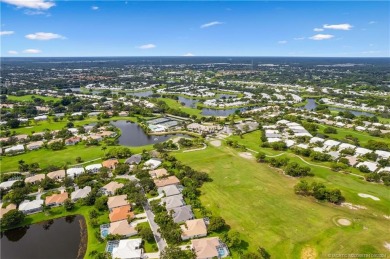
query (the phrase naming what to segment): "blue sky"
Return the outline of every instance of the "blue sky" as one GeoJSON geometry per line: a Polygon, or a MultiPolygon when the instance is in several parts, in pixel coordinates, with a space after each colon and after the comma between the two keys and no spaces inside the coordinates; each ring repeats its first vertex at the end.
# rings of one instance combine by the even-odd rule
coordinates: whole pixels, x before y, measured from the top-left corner
{"type": "Polygon", "coordinates": [[[1,56],[181,56],[185,55],[206,56],[281,56],[370,57],[389,56],[389,9],[390,3],[386,1],[374,2],[352,1],[345,2],[331,1],[322,2],[318,1],[224,1],[220,2],[200,1],[147,2],[121,1],[51,1],[41,0],[1,0],[1,56]]]}

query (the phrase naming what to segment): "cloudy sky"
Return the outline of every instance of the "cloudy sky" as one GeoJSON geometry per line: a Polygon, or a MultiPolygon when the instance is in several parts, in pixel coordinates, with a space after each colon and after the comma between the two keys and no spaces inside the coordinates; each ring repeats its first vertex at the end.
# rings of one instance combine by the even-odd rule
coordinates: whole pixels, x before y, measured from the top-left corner
{"type": "Polygon", "coordinates": [[[58,1],[36,0],[1,0],[1,56],[167,56],[319,56],[374,57],[389,56],[389,1],[366,2],[360,1],[339,2],[335,1],[318,2],[308,1],[246,1],[242,2],[236,1],[213,2],[203,1],[146,2],[124,1],[58,1]]]}

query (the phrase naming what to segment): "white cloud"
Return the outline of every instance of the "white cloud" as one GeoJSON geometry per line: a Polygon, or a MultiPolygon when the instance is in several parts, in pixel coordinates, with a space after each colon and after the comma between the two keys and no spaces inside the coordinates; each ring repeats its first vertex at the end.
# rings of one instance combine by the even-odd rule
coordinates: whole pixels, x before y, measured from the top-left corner
{"type": "Polygon", "coordinates": [[[313,31],[318,32],[324,31],[324,29],[320,28],[314,28],[313,31]]]}
{"type": "Polygon", "coordinates": [[[376,21],[371,21],[367,24],[376,24],[378,22],[376,21]]]}
{"type": "Polygon", "coordinates": [[[218,25],[222,25],[223,23],[224,22],[214,21],[212,22],[211,22],[204,24],[203,24],[199,27],[202,28],[202,29],[218,25]]]}
{"type": "Polygon", "coordinates": [[[292,39],[296,40],[304,40],[306,38],[304,37],[297,37],[292,39]]]}
{"type": "Polygon", "coordinates": [[[345,23],[347,24],[341,24],[329,25],[327,24],[323,25],[324,30],[325,29],[342,30],[350,30],[353,26],[349,24],[345,23]]]}
{"type": "Polygon", "coordinates": [[[94,11],[99,9],[99,7],[97,6],[92,6],[91,9],[94,10],[94,11]]]}
{"type": "Polygon", "coordinates": [[[325,40],[330,39],[334,37],[334,35],[326,34],[317,34],[311,37],[310,38],[310,39],[315,40],[325,40]]]}
{"type": "Polygon", "coordinates": [[[27,15],[42,15],[46,14],[46,12],[38,10],[32,10],[28,9],[23,12],[27,15]]]}
{"type": "Polygon", "coordinates": [[[35,49],[27,49],[23,51],[23,53],[30,54],[37,54],[43,52],[41,50],[35,49]]]}
{"type": "Polygon", "coordinates": [[[18,53],[18,52],[13,50],[9,50],[8,53],[9,54],[13,55],[17,55],[18,53]]]}
{"type": "Polygon", "coordinates": [[[37,32],[38,33],[30,34],[29,34],[25,36],[27,39],[34,40],[44,40],[61,39],[65,39],[65,37],[61,35],[53,33],[37,32]]]}
{"type": "Polygon", "coordinates": [[[381,51],[375,50],[370,50],[368,51],[364,51],[360,53],[362,54],[377,54],[381,53],[381,51]]]}
{"type": "Polygon", "coordinates": [[[196,56],[194,54],[189,52],[189,53],[184,54],[183,56],[191,57],[192,56],[196,56]]]}
{"type": "Polygon", "coordinates": [[[1,36],[6,35],[10,35],[14,34],[14,31],[0,31],[0,34],[1,36]]]}
{"type": "Polygon", "coordinates": [[[144,45],[138,46],[139,49],[151,49],[156,48],[156,45],[154,44],[146,44],[144,45]]]}
{"type": "Polygon", "coordinates": [[[278,40],[278,44],[285,44],[289,41],[283,40],[279,41],[278,40]]]}
{"type": "Polygon", "coordinates": [[[51,1],[39,0],[0,0],[2,2],[13,5],[17,6],[19,8],[26,8],[37,9],[46,10],[56,5],[55,4],[55,3],[51,1]]]}

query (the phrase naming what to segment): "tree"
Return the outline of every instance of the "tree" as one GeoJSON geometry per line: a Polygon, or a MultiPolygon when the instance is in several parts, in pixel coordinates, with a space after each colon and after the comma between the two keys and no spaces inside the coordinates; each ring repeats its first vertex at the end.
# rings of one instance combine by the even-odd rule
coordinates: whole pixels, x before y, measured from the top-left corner
{"type": "Polygon", "coordinates": [[[18,162],[19,166],[19,170],[20,172],[24,172],[28,171],[28,164],[26,164],[24,160],[19,160],[18,162]]]}
{"type": "Polygon", "coordinates": [[[369,168],[365,165],[360,165],[358,168],[360,172],[366,173],[370,173],[370,172],[369,168]]]}
{"type": "Polygon", "coordinates": [[[258,154],[257,152],[256,159],[258,162],[264,162],[266,157],[266,154],[262,152],[259,152],[258,154]]]}
{"type": "Polygon", "coordinates": [[[303,180],[302,179],[299,183],[294,186],[294,191],[296,194],[303,195],[305,196],[310,194],[310,187],[307,181],[303,180]]]}
{"type": "Polygon", "coordinates": [[[335,128],[331,127],[327,127],[324,129],[324,133],[327,134],[337,134],[337,130],[335,128]]]}
{"type": "Polygon", "coordinates": [[[269,253],[264,249],[266,248],[260,247],[259,246],[257,250],[261,258],[262,259],[270,259],[271,257],[269,253]]]}
{"type": "Polygon", "coordinates": [[[3,230],[11,228],[16,226],[22,222],[24,221],[25,215],[24,213],[20,211],[15,209],[16,210],[11,210],[4,214],[1,220],[1,229],[3,230]]]}
{"type": "Polygon", "coordinates": [[[143,239],[148,241],[152,241],[154,240],[154,236],[152,231],[149,226],[145,227],[139,227],[137,226],[138,233],[141,237],[143,239]]]}
{"type": "Polygon", "coordinates": [[[212,217],[210,218],[210,222],[208,228],[208,230],[212,232],[216,232],[221,231],[224,227],[225,229],[226,224],[225,220],[221,217],[217,216],[216,217],[212,217]]]}
{"type": "Polygon", "coordinates": [[[114,174],[119,175],[123,175],[129,172],[129,165],[125,163],[120,163],[116,165],[114,172],[114,174]]]}
{"type": "Polygon", "coordinates": [[[224,240],[227,246],[231,248],[235,247],[235,248],[239,247],[241,243],[240,234],[238,231],[229,231],[227,235],[225,233],[224,238],[224,240]]]}
{"type": "Polygon", "coordinates": [[[176,246],[170,246],[168,247],[167,247],[161,252],[160,259],[179,259],[177,258],[184,259],[195,259],[196,257],[195,253],[191,250],[183,250],[176,246]]]}
{"type": "Polygon", "coordinates": [[[79,156],[77,157],[75,158],[77,159],[75,159],[77,163],[81,163],[82,162],[82,158],[79,156]]]}
{"type": "Polygon", "coordinates": [[[71,198],[70,200],[69,198],[65,200],[64,203],[64,207],[66,211],[69,211],[73,209],[74,208],[74,204],[71,200],[71,198]]]}
{"type": "Polygon", "coordinates": [[[108,197],[106,196],[102,196],[98,198],[95,201],[95,208],[100,211],[104,211],[108,209],[107,204],[108,197]]]}

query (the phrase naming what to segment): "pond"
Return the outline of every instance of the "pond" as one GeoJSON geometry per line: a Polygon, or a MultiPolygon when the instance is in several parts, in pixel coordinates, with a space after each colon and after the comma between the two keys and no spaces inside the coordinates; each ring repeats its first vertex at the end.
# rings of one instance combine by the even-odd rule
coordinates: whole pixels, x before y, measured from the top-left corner
{"type": "Polygon", "coordinates": [[[179,102],[183,104],[184,104],[185,107],[194,108],[198,107],[197,106],[198,101],[195,99],[190,99],[185,97],[179,96],[178,99],[179,102]]]}
{"type": "MultiPolygon", "coordinates": [[[[375,115],[373,114],[368,112],[352,110],[343,108],[331,107],[329,107],[329,110],[338,111],[348,111],[355,115],[355,116],[359,116],[363,115],[371,117],[375,115]]],[[[303,107],[304,109],[312,111],[313,109],[314,111],[317,106],[317,104],[315,99],[308,98],[307,100],[307,104],[304,106],[303,107]]]]}
{"type": "Polygon", "coordinates": [[[241,108],[222,109],[203,108],[202,111],[202,115],[209,116],[220,116],[225,117],[230,115],[234,113],[238,110],[241,112],[257,108],[259,107],[243,107],[241,108]]]}
{"type": "Polygon", "coordinates": [[[132,92],[128,92],[125,94],[139,97],[148,97],[152,95],[153,93],[153,91],[149,90],[150,91],[146,91],[132,92]]]}
{"type": "Polygon", "coordinates": [[[186,136],[181,134],[171,134],[155,136],[147,135],[141,127],[137,123],[133,123],[122,120],[117,121],[110,123],[120,129],[122,133],[118,140],[120,145],[129,146],[141,146],[159,143],[168,140],[173,137],[178,136],[186,136]]]}
{"type": "Polygon", "coordinates": [[[43,222],[26,227],[9,230],[1,234],[1,258],[14,259],[25,258],[54,259],[83,258],[86,250],[87,240],[87,235],[85,221],[83,217],[79,215],[77,216],[71,216],[43,222]]]}

